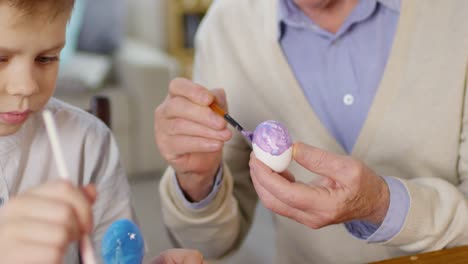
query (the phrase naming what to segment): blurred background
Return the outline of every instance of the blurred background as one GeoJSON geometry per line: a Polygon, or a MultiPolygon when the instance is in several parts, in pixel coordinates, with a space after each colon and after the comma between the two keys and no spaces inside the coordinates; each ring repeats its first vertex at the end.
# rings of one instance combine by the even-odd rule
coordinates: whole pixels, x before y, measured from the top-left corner
{"type": "MultiPolygon", "coordinates": [[[[55,97],[87,110],[92,98],[98,95],[108,98],[111,104],[111,127],[120,149],[122,160],[127,171],[132,188],[134,205],[144,235],[148,250],[146,261],[157,255],[163,250],[172,247],[162,223],[158,190],[158,182],[166,165],[158,152],[154,142],[153,129],[153,110],[164,100],[170,80],[178,76],[191,77],[193,54],[193,38],[199,24],[213,0],[77,0],[70,23],[67,29],[67,44],[61,55],[61,66],[55,97]]],[[[274,250],[274,235],[270,216],[264,207],[259,206],[252,231],[241,249],[236,253],[219,262],[221,263],[271,263],[274,250]]]]}

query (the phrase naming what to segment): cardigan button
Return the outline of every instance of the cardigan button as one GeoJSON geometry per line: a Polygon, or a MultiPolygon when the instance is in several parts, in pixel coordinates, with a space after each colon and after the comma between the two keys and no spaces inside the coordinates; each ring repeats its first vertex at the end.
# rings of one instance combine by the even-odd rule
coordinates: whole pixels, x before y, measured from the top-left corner
{"type": "Polygon", "coordinates": [[[354,97],[350,94],[346,94],[343,98],[343,103],[347,106],[349,106],[353,104],[354,102],[354,97]]]}

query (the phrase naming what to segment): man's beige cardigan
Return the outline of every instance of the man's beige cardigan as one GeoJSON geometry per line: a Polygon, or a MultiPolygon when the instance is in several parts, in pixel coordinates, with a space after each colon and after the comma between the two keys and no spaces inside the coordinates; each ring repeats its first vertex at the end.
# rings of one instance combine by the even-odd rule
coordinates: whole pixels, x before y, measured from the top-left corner
{"type": "MultiPolygon", "coordinates": [[[[410,194],[410,209],[402,230],[389,241],[381,244],[369,244],[350,235],[342,224],[314,230],[283,217],[275,215],[277,253],[275,263],[359,263],[380,260],[414,252],[429,251],[468,243],[468,113],[466,92],[468,71],[468,0],[403,0],[399,24],[391,55],[375,99],[351,155],[363,161],[380,175],[394,176],[403,182],[410,194]]],[[[343,155],[345,151],[326,130],[308,103],[287,62],[277,41],[277,0],[217,0],[198,33],[195,81],[211,88],[226,88],[231,115],[251,130],[262,121],[273,119],[284,123],[291,131],[294,139],[343,155]]],[[[225,148],[224,182],[214,201],[206,208],[198,211],[187,209],[175,189],[171,168],[166,172],[160,186],[165,223],[176,240],[184,247],[197,248],[208,257],[219,257],[233,251],[245,236],[252,221],[255,205],[258,200],[249,178],[248,162],[250,149],[237,133],[225,148]]],[[[298,180],[307,182],[315,177],[294,163],[290,168],[298,180]]]]}

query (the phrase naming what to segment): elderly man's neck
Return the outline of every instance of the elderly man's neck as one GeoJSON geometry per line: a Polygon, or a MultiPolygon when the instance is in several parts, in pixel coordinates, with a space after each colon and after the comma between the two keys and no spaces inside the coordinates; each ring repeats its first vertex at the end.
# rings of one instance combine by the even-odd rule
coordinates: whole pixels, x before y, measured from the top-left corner
{"type": "Polygon", "coordinates": [[[324,29],[332,33],[336,33],[359,2],[359,0],[294,0],[297,6],[303,10],[303,12],[319,26],[324,29]]]}

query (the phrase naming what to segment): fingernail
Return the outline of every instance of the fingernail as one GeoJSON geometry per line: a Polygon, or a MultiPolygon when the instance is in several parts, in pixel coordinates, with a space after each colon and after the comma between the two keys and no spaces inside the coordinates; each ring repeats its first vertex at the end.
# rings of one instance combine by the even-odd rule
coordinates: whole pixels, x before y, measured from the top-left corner
{"type": "Polygon", "coordinates": [[[219,150],[221,146],[219,145],[222,145],[218,142],[214,142],[212,143],[208,143],[208,148],[211,150],[216,151],[214,150],[219,150]]]}
{"type": "Polygon", "coordinates": [[[299,150],[299,146],[298,143],[294,143],[296,144],[293,144],[293,158],[296,158],[298,154],[299,150]]]}

